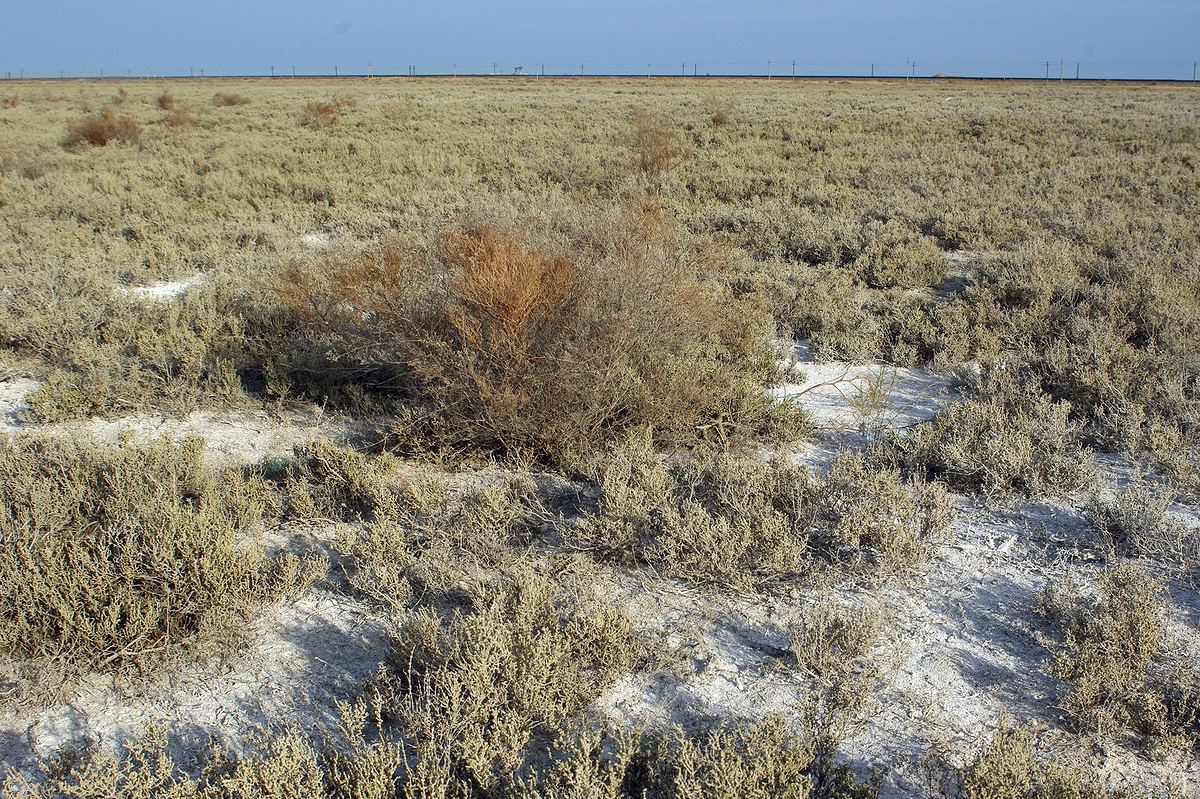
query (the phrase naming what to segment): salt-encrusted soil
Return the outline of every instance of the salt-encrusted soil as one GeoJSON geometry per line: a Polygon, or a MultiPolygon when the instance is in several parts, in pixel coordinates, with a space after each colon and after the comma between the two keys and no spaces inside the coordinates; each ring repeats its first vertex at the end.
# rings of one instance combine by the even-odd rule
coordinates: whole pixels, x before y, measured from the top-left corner
{"type": "MultiPolygon", "coordinates": [[[[1069,577],[1086,586],[1104,564],[1082,509],[1086,497],[998,502],[957,495],[954,535],[926,564],[894,581],[875,585],[847,581],[740,596],[616,569],[605,576],[640,628],[670,653],[667,669],[622,680],[598,700],[595,710],[617,722],[693,724],[719,717],[756,718],[775,711],[797,717],[806,685],[790,662],[790,630],[818,600],[869,604],[887,613],[886,635],[875,653],[883,678],[871,707],[853,726],[840,754],[864,774],[879,766],[886,797],[927,796],[949,766],[961,766],[1004,717],[1041,726],[1045,746],[1096,768],[1113,786],[1176,785],[1188,796],[1200,796],[1200,763],[1185,754],[1152,761],[1130,742],[1090,742],[1070,733],[1057,705],[1066,687],[1048,673],[1050,632],[1032,608],[1038,592],[1069,577]]],[[[84,739],[115,742],[144,730],[153,722],[166,722],[177,751],[199,748],[212,736],[239,747],[264,724],[294,723],[315,734],[336,722],[336,700],[350,698],[387,655],[385,620],[342,587],[336,570],[297,600],[269,607],[255,620],[245,649],[221,661],[193,665],[131,697],[100,681],[81,686],[59,705],[0,712],[0,759],[7,769],[25,769],[32,757],[84,739]]],[[[819,467],[841,448],[861,446],[881,432],[920,425],[959,396],[952,380],[925,370],[865,364],[806,363],[803,347],[796,352],[798,380],[775,390],[781,401],[800,403],[811,412],[821,431],[818,443],[800,456],[819,467]]],[[[177,420],[152,415],[44,426],[43,432],[84,433],[111,441],[120,436],[202,435],[217,460],[245,463],[280,454],[313,435],[345,434],[345,428],[323,423],[316,412],[286,414],[201,412],[177,420]]],[[[1200,602],[1191,587],[1172,582],[1170,631],[1176,643],[1200,655],[1200,602]]],[[[31,429],[20,420],[23,398],[38,385],[33,380],[0,382],[0,424],[13,436],[31,429]]],[[[1135,468],[1119,458],[1098,459],[1102,492],[1128,483],[1135,468]]],[[[272,545],[331,540],[335,530],[272,530],[272,545]]],[[[1178,505],[1171,512],[1187,524],[1200,527],[1197,509],[1178,505]]]]}

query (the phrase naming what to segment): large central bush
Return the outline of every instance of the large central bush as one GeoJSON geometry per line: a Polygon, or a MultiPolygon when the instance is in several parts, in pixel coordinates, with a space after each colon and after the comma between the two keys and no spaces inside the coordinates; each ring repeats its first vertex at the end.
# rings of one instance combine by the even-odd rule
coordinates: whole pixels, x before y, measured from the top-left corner
{"type": "Polygon", "coordinates": [[[580,213],[522,227],[496,222],[463,225],[421,241],[393,239],[368,250],[331,257],[323,263],[292,266],[277,286],[282,296],[299,315],[306,346],[327,356],[326,368],[361,385],[408,400],[412,422],[406,432],[437,444],[529,455],[569,463],[599,443],[632,427],[650,427],[658,439],[722,438],[739,429],[761,426],[772,412],[760,389],[773,367],[764,314],[732,297],[714,276],[724,267],[715,249],[700,247],[656,213],[626,208],[603,212],[585,220],[580,213]]]}

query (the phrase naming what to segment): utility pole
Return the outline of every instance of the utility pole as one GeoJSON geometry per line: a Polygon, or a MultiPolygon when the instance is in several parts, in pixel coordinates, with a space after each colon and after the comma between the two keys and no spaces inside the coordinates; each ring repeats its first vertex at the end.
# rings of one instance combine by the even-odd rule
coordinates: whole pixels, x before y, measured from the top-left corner
{"type": "Polygon", "coordinates": [[[1063,79],[1063,61],[1064,60],[1060,59],[1060,67],[1059,80],[1062,81],[1063,79]]]}
{"type": "Polygon", "coordinates": [[[795,72],[795,61],[793,60],[791,64],[791,77],[794,79],[796,75],[795,72]]]}
{"type": "Polygon", "coordinates": [[[873,62],[870,67],[870,74],[871,78],[875,78],[875,65],[873,62]]]}
{"type": "Polygon", "coordinates": [[[492,74],[494,77],[497,73],[497,64],[493,61],[492,68],[492,74]]]}
{"type": "Polygon", "coordinates": [[[371,62],[368,62],[367,69],[367,76],[369,79],[372,75],[372,66],[371,62]]]}
{"type": "Polygon", "coordinates": [[[338,66],[335,63],[334,67],[334,71],[335,77],[339,76],[338,66]]]}
{"type": "Polygon", "coordinates": [[[681,76],[685,76],[686,74],[686,63],[681,63],[681,76]]]}
{"type": "Polygon", "coordinates": [[[295,65],[291,65],[291,77],[294,78],[296,77],[296,72],[295,65]]]}
{"type": "Polygon", "coordinates": [[[1049,81],[1049,72],[1050,62],[1046,60],[1045,65],[1045,79],[1049,81]]]}
{"type": "Polygon", "coordinates": [[[275,76],[275,70],[274,65],[270,65],[270,74],[273,79],[275,76]]]}
{"type": "Polygon", "coordinates": [[[649,80],[651,77],[651,64],[647,63],[647,79],[649,80]]]}
{"type": "Polygon", "coordinates": [[[581,63],[580,70],[580,76],[584,78],[585,71],[585,67],[581,63]]]}
{"type": "Polygon", "coordinates": [[[698,74],[698,65],[694,62],[693,69],[693,77],[696,77],[698,74]]]}
{"type": "Polygon", "coordinates": [[[1075,80],[1079,80],[1080,78],[1080,64],[1081,63],[1077,62],[1075,74],[1075,80]]]}
{"type": "Polygon", "coordinates": [[[767,64],[767,79],[770,80],[772,76],[772,63],[770,59],[768,59],[767,64]]]}
{"type": "Polygon", "coordinates": [[[1194,61],[1193,65],[1192,80],[1194,83],[1197,79],[1197,62],[1194,61]]]}

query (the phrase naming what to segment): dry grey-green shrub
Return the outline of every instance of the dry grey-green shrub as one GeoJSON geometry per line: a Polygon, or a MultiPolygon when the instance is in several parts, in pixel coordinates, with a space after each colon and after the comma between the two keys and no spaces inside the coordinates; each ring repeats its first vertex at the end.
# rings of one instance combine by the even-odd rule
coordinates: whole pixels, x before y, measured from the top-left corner
{"type": "Polygon", "coordinates": [[[890,574],[909,568],[927,559],[935,546],[945,541],[954,516],[953,506],[944,488],[937,483],[906,483],[897,470],[880,468],[860,454],[848,453],[837,458],[821,481],[816,499],[817,517],[813,540],[816,550],[832,561],[866,568],[875,573],[890,574]]]}
{"type": "Polygon", "coordinates": [[[243,396],[240,370],[246,323],[238,302],[224,288],[210,287],[191,292],[175,302],[144,304],[125,295],[115,284],[79,263],[69,267],[59,264],[40,270],[18,270],[5,280],[10,293],[0,305],[0,345],[44,363],[49,373],[43,383],[28,399],[30,417],[45,423],[106,413],[155,409],[177,412],[191,411],[205,400],[230,404],[243,396]]]}
{"type": "Polygon", "coordinates": [[[381,735],[364,702],[343,708],[346,720],[337,736],[325,742],[311,742],[299,729],[285,729],[264,740],[256,751],[235,755],[217,750],[203,763],[176,762],[167,752],[165,736],[159,731],[124,744],[115,751],[96,746],[46,764],[47,778],[42,781],[11,777],[0,786],[6,799],[56,799],[67,796],[83,799],[161,799],[392,799],[396,796],[531,799],[873,799],[878,793],[875,783],[860,780],[848,766],[818,758],[806,734],[795,730],[779,715],[752,724],[729,723],[699,732],[672,731],[658,734],[610,733],[590,724],[558,734],[544,763],[508,776],[504,790],[488,790],[473,779],[463,779],[452,772],[452,744],[444,742],[434,765],[425,765],[412,742],[381,735]]]}
{"type": "Polygon", "coordinates": [[[1191,748],[1200,743],[1200,670],[1168,645],[1162,584],[1139,567],[1123,564],[1105,571],[1099,578],[1099,598],[1088,599],[1068,590],[1052,589],[1039,596],[1040,610],[1061,629],[1065,642],[1053,653],[1052,672],[1071,686],[1062,703],[1082,728],[1107,736],[1129,726],[1147,738],[1152,749],[1191,748]]]}
{"type": "Polygon", "coordinates": [[[919,473],[941,480],[956,489],[989,493],[1038,495],[1070,493],[1087,486],[1093,478],[1092,453],[1082,444],[1080,426],[1070,419],[1070,407],[1040,394],[1035,386],[1021,385],[1021,376],[1002,371],[984,377],[983,389],[941,411],[930,423],[919,426],[907,435],[894,435],[872,451],[872,458],[895,465],[911,473],[919,473]]]}
{"type": "Polygon", "coordinates": [[[1060,759],[1042,759],[1038,754],[1033,730],[1029,727],[1014,725],[1003,719],[1000,726],[965,769],[961,777],[958,795],[962,799],[1104,799],[1116,799],[1126,794],[1105,789],[1097,775],[1060,759]]]}
{"type": "Polygon", "coordinates": [[[270,491],[262,480],[233,471],[215,472],[202,467],[203,442],[192,438],[179,447],[163,440],[149,445],[120,444],[113,447],[55,438],[24,438],[0,443],[0,602],[6,608],[0,628],[0,653],[32,668],[48,663],[68,674],[90,669],[119,671],[161,656],[205,650],[218,638],[233,636],[260,603],[303,585],[315,575],[318,562],[285,555],[268,558],[254,541],[255,529],[273,502],[270,491]]]}
{"type": "Polygon", "coordinates": [[[400,492],[402,481],[396,473],[400,461],[387,453],[372,455],[339,445],[326,438],[318,438],[295,447],[290,457],[270,464],[273,476],[279,484],[284,501],[284,511],[288,516],[305,521],[366,521],[392,516],[401,501],[400,492]]]}
{"type": "Polygon", "coordinates": [[[580,521],[562,526],[565,542],[622,562],[647,565],[671,577],[747,589],[799,576],[819,564],[830,563],[875,574],[890,574],[920,561],[944,536],[952,516],[946,495],[937,485],[905,484],[895,470],[873,471],[858,454],[841,456],[822,480],[782,459],[771,460],[727,452],[700,452],[669,461],[657,455],[646,437],[635,437],[609,451],[594,468],[593,476],[599,486],[599,499],[580,521]]]}
{"type": "Polygon", "coordinates": [[[785,427],[794,414],[775,405],[760,391],[775,369],[768,331],[751,304],[729,299],[720,285],[702,278],[693,245],[673,223],[626,205],[586,219],[570,211],[535,226],[479,224],[440,233],[425,242],[395,239],[363,252],[335,256],[320,266],[294,264],[276,284],[278,295],[298,316],[297,328],[287,338],[312,352],[329,353],[326,370],[403,404],[395,435],[408,445],[481,450],[543,459],[570,466],[622,433],[646,426],[665,442],[728,437],[785,427]]]}
{"type": "Polygon", "coordinates": [[[1111,497],[1096,494],[1089,504],[1088,515],[1092,523],[1100,532],[1111,549],[1123,556],[1148,557],[1185,571],[1200,565],[1200,533],[1169,513],[1174,500],[1174,491],[1139,477],[1111,497]]]}
{"type": "Polygon", "coordinates": [[[792,629],[791,650],[797,666],[812,685],[812,693],[806,707],[812,729],[811,735],[819,753],[832,757],[852,723],[860,720],[868,711],[882,676],[882,670],[873,653],[881,637],[886,620],[885,614],[877,608],[862,606],[843,606],[823,600],[810,609],[792,629]]]}
{"type": "Polygon", "coordinates": [[[871,288],[914,287],[925,287],[935,284],[946,271],[946,263],[942,252],[934,238],[922,235],[895,221],[872,220],[864,226],[862,234],[864,243],[853,264],[862,280],[871,288]]]}
{"type": "Polygon", "coordinates": [[[584,595],[531,569],[519,567],[464,588],[464,606],[445,616],[425,607],[403,615],[393,636],[388,671],[379,677],[374,688],[382,698],[382,713],[402,725],[414,753],[408,779],[452,793],[457,785],[487,794],[512,790],[526,760],[552,742],[552,733],[580,715],[605,688],[634,668],[644,655],[628,619],[614,606],[584,595]]]}
{"type": "Polygon", "coordinates": [[[658,179],[687,158],[689,152],[675,122],[660,113],[638,110],[628,116],[628,131],[625,139],[635,156],[637,169],[648,178],[658,179]]]}
{"type": "Polygon", "coordinates": [[[397,501],[390,513],[362,525],[345,529],[338,546],[352,560],[351,585],[368,597],[387,606],[402,607],[421,595],[430,599],[451,594],[463,582],[484,579],[489,572],[521,560],[521,549],[530,539],[544,512],[529,480],[510,476],[468,485],[449,486],[445,480],[434,475],[402,478],[396,489],[397,501]]]}

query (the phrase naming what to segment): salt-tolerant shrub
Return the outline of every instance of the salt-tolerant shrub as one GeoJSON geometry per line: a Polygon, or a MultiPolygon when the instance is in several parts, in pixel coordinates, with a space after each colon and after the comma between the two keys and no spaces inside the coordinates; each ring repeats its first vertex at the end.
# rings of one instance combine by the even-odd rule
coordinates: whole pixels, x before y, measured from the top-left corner
{"type": "Polygon", "coordinates": [[[872,459],[935,478],[959,490],[1036,495],[1069,493],[1085,487],[1093,478],[1092,453],[1081,444],[1081,426],[1070,419],[1070,408],[1039,393],[1037,386],[1021,383],[1022,377],[1002,371],[985,375],[981,389],[944,409],[928,424],[917,427],[908,435],[894,435],[872,451],[872,459]]]}
{"type": "Polygon", "coordinates": [[[213,98],[213,104],[217,106],[221,106],[225,107],[247,105],[251,102],[250,98],[241,94],[225,92],[217,92],[213,98]]]}
{"type": "Polygon", "coordinates": [[[0,444],[0,599],[5,611],[0,621],[0,653],[37,669],[49,663],[70,673],[87,669],[120,670],[158,656],[204,650],[222,636],[231,637],[259,603],[312,578],[317,564],[288,555],[269,558],[253,542],[252,533],[272,499],[263,481],[234,472],[212,473],[201,466],[203,443],[195,438],[177,447],[167,442],[109,447],[58,439],[25,438],[0,444]]]}
{"type": "Polygon", "coordinates": [[[890,575],[921,561],[947,536],[952,514],[946,493],[936,485],[905,484],[896,470],[874,470],[857,454],[836,459],[827,476],[819,480],[783,459],[771,461],[728,453],[704,454],[667,462],[654,453],[645,437],[633,439],[607,452],[592,472],[600,491],[595,509],[586,512],[581,522],[562,528],[567,542],[622,562],[648,565],[672,577],[744,588],[800,577],[817,563],[835,563],[850,570],[890,575]]]}
{"type": "Polygon", "coordinates": [[[1051,588],[1038,597],[1038,609],[1061,630],[1065,641],[1052,655],[1053,674],[1071,685],[1062,705],[1082,728],[1108,736],[1127,726],[1143,734],[1154,749],[1181,748],[1188,751],[1200,741],[1200,672],[1186,655],[1169,646],[1162,583],[1137,566],[1121,565],[1108,570],[1099,577],[1099,597],[1082,596],[1074,589],[1051,588]]]}
{"type": "Polygon", "coordinates": [[[408,404],[408,411],[400,438],[458,448],[466,446],[569,463],[625,431],[646,426],[662,441],[719,439],[763,429],[787,414],[764,397],[761,388],[775,368],[765,330],[749,305],[722,296],[722,287],[702,280],[675,231],[618,209],[597,219],[566,218],[535,230],[476,225],[444,233],[429,243],[395,240],[362,252],[337,254],[318,266],[293,265],[275,283],[277,293],[295,312],[311,349],[332,354],[327,370],[408,404]]]}
{"type": "Polygon", "coordinates": [[[64,140],[64,146],[73,147],[83,144],[95,146],[105,146],[110,143],[134,143],[140,139],[140,125],[131,117],[117,115],[113,109],[106,108],[96,114],[79,119],[69,125],[64,140]]]}

